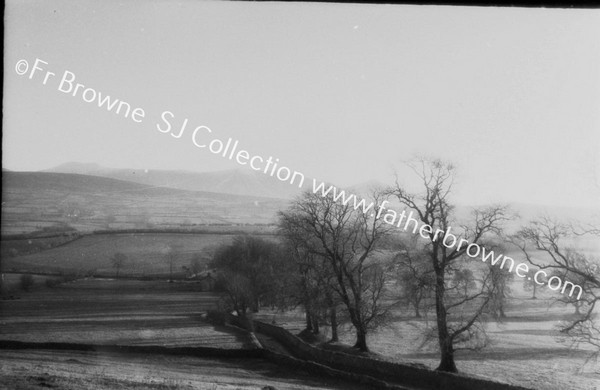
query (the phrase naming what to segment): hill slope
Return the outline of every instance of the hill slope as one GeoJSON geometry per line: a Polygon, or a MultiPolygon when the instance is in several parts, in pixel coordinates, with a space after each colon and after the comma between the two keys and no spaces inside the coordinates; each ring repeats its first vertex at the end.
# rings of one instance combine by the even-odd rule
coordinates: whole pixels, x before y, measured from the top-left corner
{"type": "Polygon", "coordinates": [[[119,180],[88,175],[42,172],[6,172],[2,173],[3,192],[2,197],[2,234],[8,234],[45,229],[62,229],[69,227],[82,231],[101,229],[148,228],[163,228],[199,224],[228,224],[273,223],[276,212],[287,205],[286,200],[252,196],[229,195],[209,192],[191,191],[145,185],[119,180]]]}
{"type": "Polygon", "coordinates": [[[153,186],[157,186],[196,191],[205,191],[229,194],[291,199],[301,192],[297,186],[282,182],[263,173],[247,169],[238,169],[209,172],[198,172],[136,169],[114,169],[103,167],[97,164],[71,163],[62,164],[45,172],[85,174],[122,180],[153,186]]]}

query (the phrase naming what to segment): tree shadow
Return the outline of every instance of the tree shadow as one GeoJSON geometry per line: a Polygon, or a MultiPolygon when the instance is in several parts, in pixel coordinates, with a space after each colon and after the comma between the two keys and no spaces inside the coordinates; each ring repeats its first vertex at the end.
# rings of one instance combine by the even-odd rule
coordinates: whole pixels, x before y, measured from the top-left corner
{"type": "MultiPolygon", "coordinates": [[[[533,360],[549,360],[557,358],[572,358],[587,357],[590,352],[577,350],[572,350],[564,348],[538,348],[525,347],[521,348],[503,348],[489,349],[481,352],[469,351],[457,351],[455,355],[456,361],[506,360],[510,361],[533,360]]],[[[439,353],[435,352],[424,352],[420,353],[403,354],[402,357],[406,359],[416,359],[431,358],[435,359],[439,358],[439,353]]]]}

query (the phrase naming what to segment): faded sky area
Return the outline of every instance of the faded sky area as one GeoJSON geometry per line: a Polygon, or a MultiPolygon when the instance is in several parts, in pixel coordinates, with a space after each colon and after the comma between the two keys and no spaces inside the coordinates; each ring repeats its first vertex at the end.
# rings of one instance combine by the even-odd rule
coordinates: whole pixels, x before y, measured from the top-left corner
{"type": "Polygon", "coordinates": [[[515,202],[563,206],[600,207],[600,11],[580,10],[371,5],[136,1],[13,1],[7,1],[5,21],[3,167],[12,170],[43,170],[69,161],[97,163],[106,167],[211,171],[244,167],[193,146],[189,139],[176,139],[155,129],[161,113],[169,109],[180,119],[188,118],[191,126],[210,126],[216,138],[236,138],[245,149],[257,155],[278,157],[283,165],[315,178],[346,186],[372,180],[391,182],[393,167],[419,153],[451,160],[459,167],[455,196],[460,203],[515,202]],[[59,74],[67,70],[74,73],[80,83],[145,109],[147,116],[140,124],[60,92],[52,85],[16,74],[14,65],[22,58],[32,63],[37,57],[49,63],[46,68],[59,74]]]}

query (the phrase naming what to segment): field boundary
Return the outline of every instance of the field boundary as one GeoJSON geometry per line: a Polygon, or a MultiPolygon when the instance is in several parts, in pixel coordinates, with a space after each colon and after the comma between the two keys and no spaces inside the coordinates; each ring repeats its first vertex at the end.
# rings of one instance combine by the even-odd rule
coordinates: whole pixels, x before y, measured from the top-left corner
{"type": "Polygon", "coordinates": [[[352,355],[337,351],[332,351],[319,348],[307,343],[283,328],[256,320],[249,320],[246,325],[237,317],[230,314],[227,318],[234,324],[269,336],[287,348],[296,358],[326,366],[330,368],[348,373],[364,375],[379,380],[402,384],[406,386],[424,389],[447,390],[531,390],[526,388],[468,376],[431,370],[414,365],[395,363],[364,357],[352,355]]]}
{"type": "Polygon", "coordinates": [[[62,350],[68,350],[98,352],[127,353],[141,353],[190,356],[203,357],[236,358],[260,358],[264,357],[264,350],[260,348],[245,348],[229,349],[210,347],[167,347],[156,345],[146,345],[142,346],[128,345],[113,345],[95,344],[52,342],[28,342],[9,340],[0,340],[0,349],[14,349],[12,350],[27,349],[62,350]]]}
{"type": "Polygon", "coordinates": [[[411,390],[402,386],[392,384],[368,375],[336,369],[314,361],[301,359],[293,356],[275,351],[262,344],[253,331],[249,330],[241,323],[237,317],[230,315],[226,316],[225,326],[231,327],[248,334],[253,344],[262,351],[264,359],[271,361],[273,363],[295,369],[301,368],[312,374],[361,383],[373,388],[389,390],[411,390]]]}
{"type": "MultiPolygon", "coordinates": [[[[0,349],[13,350],[22,350],[26,349],[43,350],[79,351],[92,352],[132,354],[133,353],[172,355],[211,358],[227,358],[260,359],[267,360],[277,365],[283,365],[289,368],[296,369],[300,368],[316,376],[322,376],[353,381],[380,389],[393,390],[410,390],[405,387],[389,384],[383,381],[369,376],[337,370],[315,362],[303,360],[277,353],[265,348],[256,340],[256,348],[236,349],[225,349],[206,347],[179,347],[145,346],[111,345],[71,343],[45,342],[27,342],[7,340],[0,340],[0,349]]],[[[245,331],[253,336],[252,332],[245,331]]]]}
{"type": "MultiPolygon", "coordinates": [[[[130,229],[108,230],[95,230],[85,235],[104,235],[127,234],[188,234],[233,235],[237,235],[250,234],[242,229],[236,229],[229,231],[220,230],[200,229],[195,230],[193,229],[180,229],[174,228],[172,229],[130,229]]],[[[270,232],[262,232],[252,232],[252,235],[263,235],[272,236],[277,234],[270,232]]],[[[229,224],[224,226],[230,226],[229,224]]]]}
{"type": "Polygon", "coordinates": [[[274,363],[287,366],[296,369],[301,368],[312,374],[318,375],[322,375],[337,379],[349,380],[355,382],[379,389],[400,390],[410,390],[406,387],[389,383],[371,376],[353,372],[349,372],[333,368],[327,365],[312,361],[299,359],[291,356],[275,352],[266,348],[264,350],[264,358],[274,363]]]}
{"type": "MultiPolygon", "coordinates": [[[[49,232],[38,232],[11,234],[6,234],[0,235],[0,241],[18,241],[34,239],[44,239],[62,237],[77,237],[67,243],[83,237],[97,235],[132,234],[202,234],[225,235],[237,235],[250,234],[248,231],[237,225],[223,224],[225,225],[210,225],[204,228],[157,228],[135,229],[102,229],[87,231],[49,232]],[[233,228],[230,231],[218,229],[219,228],[233,228]],[[216,227],[212,230],[210,226],[216,227]]],[[[252,231],[251,234],[256,235],[273,236],[278,233],[268,231],[252,231]]],[[[269,228],[273,226],[269,224],[256,224],[254,225],[242,225],[241,227],[246,227],[269,228]]]]}
{"type": "Polygon", "coordinates": [[[0,235],[0,241],[16,241],[34,239],[42,239],[62,237],[76,237],[84,235],[84,233],[77,231],[50,232],[49,232],[38,231],[29,233],[8,234],[4,234],[0,235]]]}

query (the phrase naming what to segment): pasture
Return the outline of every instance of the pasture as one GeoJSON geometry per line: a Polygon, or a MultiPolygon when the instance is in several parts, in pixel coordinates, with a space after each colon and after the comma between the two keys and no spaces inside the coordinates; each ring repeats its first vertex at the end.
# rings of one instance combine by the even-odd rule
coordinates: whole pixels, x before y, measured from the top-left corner
{"type": "MultiPolygon", "coordinates": [[[[574,309],[558,303],[553,304],[552,293],[538,294],[539,299],[532,300],[529,293],[519,292],[516,287],[515,297],[509,300],[507,318],[501,322],[489,320],[485,325],[491,343],[481,351],[456,351],[456,363],[459,371],[477,377],[539,390],[597,390],[600,386],[600,361],[589,359],[592,351],[588,347],[570,348],[570,344],[559,342],[557,325],[562,321],[572,319],[574,309]]],[[[432,326],[435,322],[435,314],[431,311],[419,319],[413,317],[410,310],[395,310],[389,323],[368,336],[368,347],[378,358],[399,363],[421,363],[434,370],[439,363],[439,354],[436,350],[436,340],[421,347],[427,325],[432,326]]],[[[264,311],[256,318],[284,327],[294,333],[304,329],[305,321],[302,311],[281,313],[264,311]]],[[[340,344],[353,345],[356,340],[353,328],[346,322],[340,329],[340,344]]],[[[326,338],[330,337],[329,327],[323,326],[320,330],[326,338]]]]}
{"type": "MultiPolygon", "coordinates": [[[[559,343],[556,338],[560,334],[556,328],[557,321],[561,321],[570,317],[565,311],[571,312],[572,308],[567,309],[557,306],[547,310],[547,300],[529,300],[519,299],[514,301],[507,312],[508,318],[501,323],[491,322],[487,323],[487,331],[491,344],[481,351],[458,351],[455,356],[459,371],[475,376],[535,389],[556,390],[568,389],[591,390],[600,382],[600,369],[595,361],[585,362],[592,352],[587,349],[570,349],[568,345],[559,343]]],[[[381,329],[371,337],[373,350],[396,361],[422,363],[431,368],[435,368],[439,362],[439,357],[433,344],[422,349],[418,348],[423,338],[423,321],[393,322],[390,327],[381,329]]],[[[348,334],[344,340],[349,341],[348,334]]]]}
{"type": "MultiPolygon", "coordinates": [[[[202,313],[217,306],[218,295],[201,292],[199,284],[192,282],[166,283],[170,267],[168,248],[174,249],[173,268],[178,277],[184,277],[183,267],[189,267],[195,257],[205,269],[218,245],[230,243],[235,234],[212,233],[198,234],[133,233],[91,235],[39,252],[2,259],[3,270],[71,273],[103,275],[107,278],[81,279],[49,288],[44,281],[55,277],[47,275],[34,275],[35,285],[31,292],[20,291],[18,274],[5,274],[5,285],[19,295],[21,299],[0,301],[0,339],[39,342],[45,341],[132,345],[205,346],[224,348],[244,348],[250,345],[244,335],[202,321],[202,313]],[[120,276],[131,277],[157,276],[164,279],[151,281],[111,279],[116,274],[110,259],[117,252],[126,254],[128,260],[120,271],[120,276]]],[[[575,308],[554,302],[558,294],[542,287],[537,292],[538,299],[531,300],[531,291],[524,291],[522,279],[515,277],[506,312],[508,318],[501,322],[490,321],[485,325],[491,343],[481,351],[457,351],[456,360],[459,371],[475,376],[536,389],[551,390],[595,390],[600,382],[600,366],[598,361],[588,360],[591,351],[585,348],[572,348],[558,339],[557,325],[572,318],[575,308]]],[[[30,358],[44,369],[33,368],[33,376],[8,376],[15,384],[54,383],[63,388],[89,387],[94,388],[191,388],[219,382],[216,389],[251,388],[257,384],[278,383],[277,389],[328,386],[306,385],[308,380],[299,373],[295,380],[285,380],[287,370],[248,361],[191,360],[187,357],[149,356],[144,362],[125,363],[124,357],[91,355],[81,352],[61,352],[64,361],[51,362],[52,353],[41,351],[8,351],[13,372],[31,370],[30,358]],[[160,364],[166,364],[164,370],[143,379],[136,373],[140,370],[156,371],[160,364]],[[284,374],[273,382],[265,382],[266,374],[276,369],[284,374]],[[109,373],[105,383],[100,372],[109,373]],[[66,364],[70,360],[87,363],[66,364]],[[194,373],[184,367],[196,367],[194,373]],[[121,367],[108,362],[122,362],[121,367]]],[[[389,324],[370,334],[368,340],[371,350],[383,359],[400,362],[418,362],[434,369],[438,363],[435,343],[421,346],[425,327],[436,320],[432,312],[420,319],[413,318],[411,309],[397,308],[389,324]]],[[[285,327],[296,333],[305,327],[301,311],[281,313],[266,310],[259,313],[258,317],[285,327]]],[[[354,333],[348,324],[343,324],[340,334],[341,343],[354,344],[354,333]]],[[[597,243],[589,241],[575,243],[589,254],[597,254],[597,243]]],[[[509,246],[505,254],[522,262],[520,253],[509,246]]],[[[7,358],[2,358],[3,374],[9,372],[7,358]]],[[[321,331],[327,334],[328,328],[324,325],[321,331]]]]}
{"type": "Polygon", "coordinates": [[[131,233],[129,234],[101,234],[87,235],[79,239],[54,248],[35,253],[3,259],[2,268],[3,272],[70,273],[89,275],[114,276],[116,272],[110,258],[116,253],[123,253],[128,257],[120,270],[120,276],[134,277],[155,276],[169,276],[172,261],[174,275],[184,277],[183,267],[191,267],[192,259],[196,259],[205,269],[216,248],[220,245],[231,242],[235,234],[182,234],[148,233],[131,233]]]}
{"type": "Polygon", "coordinates": [[[214,225],[238,225],[257,224],[264,225],[273,223],[277,211],[287,206],[287,200],[255,196],[234,195],[210,192],[181,190],[159,186],[152,186],[95,176],[42,172],[2,172],[3,185],[1,235],[48,231],[58,232],[75,230],[82,232],[110,229],[152,228],[159,229],[214,225]]]}

